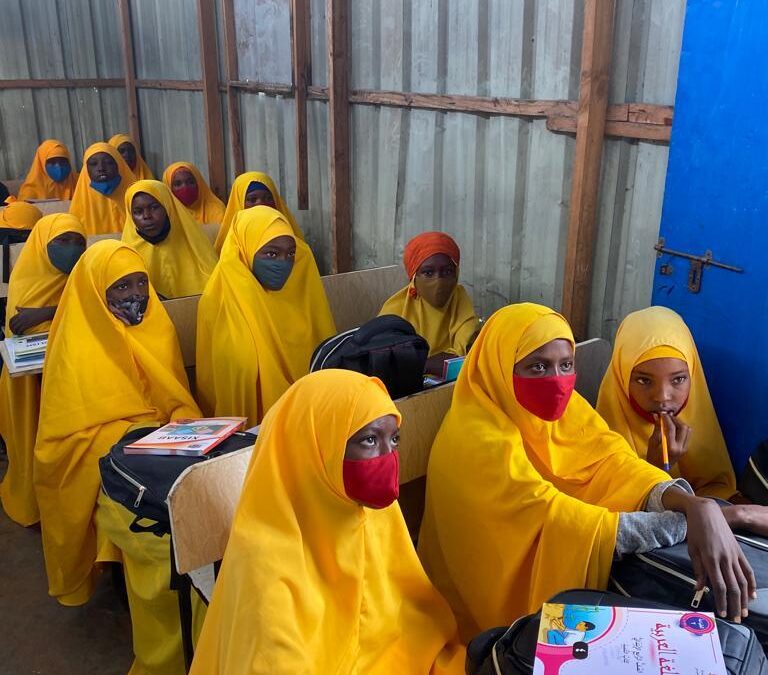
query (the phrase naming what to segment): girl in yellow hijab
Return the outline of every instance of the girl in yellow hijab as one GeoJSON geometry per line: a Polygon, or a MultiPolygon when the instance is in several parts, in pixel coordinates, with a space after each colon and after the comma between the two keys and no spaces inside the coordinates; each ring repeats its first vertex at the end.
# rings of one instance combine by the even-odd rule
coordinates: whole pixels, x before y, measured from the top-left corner
{"type": "Polygon", "coordinates": [[[666,473],[637,458],[620,435],[613,432],[578,393],[572,393],[575,382],[573,335],[565,319],[546,307],[527,303],[509,306],[496,312],[483,328],[459,376],[451,406],[434,441],[428,465],[426,506],[419,539],[419,551],[427,573],[455,611],[462,637],[468,639],[481,630],[507,623],[540,607],[551,595],[568,588],[605,588],[615,551],[622,554],[678,543],[687,536],[700,588],[708,578],[712,589],[718,588],[716,606],[734,619],[743,615],[755,579],[716,502],[693,497],[687,484],[671,485],[666,473]],[[724,587],[739,589],[738,598],[725,596],[724,587]],[[645,527],[635,527],[639,517],[645,527]]]}
{"type": "MultiPolygon", "coordinates": [[[[84,229],[78,219],[69,214],[58,213],[46,216],[40,219],[33,229],[10,276],[5,335],[43,332],[48,330],[69,274],[86,247],[84,229]]],[[[8,468],[0,486],[0,497],[5,512],[13,520],[23,526],[29,526],[40,520],[32,478],[33,453],[38,422],[40,399],[40,375],[33,375],[11,378],[5,367],[0,378],[0,432],[5,442],[8,458],[8,468]]]]}
{"type": "Polygon", "coordinates": [[[34,452],[34,482],[40,513],[43,549],[50,593],[63,605],[83,605],[92,593],[98,561],[119,560],[119,554],[93,523],[100,483],[98,461],[134,424],[166,423],[171,419],[201,416],[188,390],[181,354],[173,325],[148,281],[146,269],[140,256],[132,248],[111,239],[89,246],[71,274],[52,325],[44,368],[38,432],[34,452]]]}
{"type": "Polygon", "coordinates": [[[134,140],[127,134],[120,133],[113,136],[109,139],[108,143],[118,151],[134,175],[137,180],[153,180],[154,176],[143,158],[138,152],[137,146],[134,140]]]}
{"type": "Polygon", "coordinates": [[[175,199],[166,185],[156,180],[139,180],[126,191],[125,198],[126,221],[123,230],[122,241],[136,250],[143,259],[153,286],[162,298],[174,298],[201,294],[217,262],[217,258],[210,241],[195,221],[191,213],[175,199]]]}
{"type": "Polygon", "coordinates": [[[191,675],[253,675],[279,673],[417,675],[463,673],[465,655],[457,640],[455,622],[446,603],[428,580],[416,556],[396,498],[398,478],[397,437],[400,415],[379,380],[348,371],[328,370],[307,375],[292,386],[266,415],[253,453],[225,555],[191,669],[191,675]]]}
{"type": "Polygon", "coordinates": [[[163,182],[170,188],[172,193],[185,207],[191,211],[196,221],[200,224],[220,224],[224,218],[225,208],[224,204],[213,192],[196,166],[189,162],[175,162],[167,167],[163,174],[163,182]]]}
{"type": "Polygon", "coordinates": [[[672,455],[671,475],[684,477],[699,495],[728,499],[736,493],[735,475],[709,392],[693,337],[681,317],[669,308],[651,307],[630,314],[622,322],[617,332],[611,363],[603,379],[598,397],[597,410],[611,428],[623,436],[638,456],[662,467],[660,448],[660,424],[664,424],[672,455]],[[678,446],[684,453],[676,457],[678,446]],[[659,367],[665,368],[665,372],[655,372],[659,367]]]}
{"type": "Polygon", "coordinates": [[[308,246],[293,234],[293,229],[281,213],[267,206],[256,206],[238,214],[223,248],[220,260],[203,293],[198,308],[196,358],[197,395],[204,413],[217,416],[247,416],[251,425],[259,423],[266,412],[293,382],[308,372],[311,355],[318,343],[337,332],[314,258],[308,246]]]}
{"type": "Polygon", "coordinates": [[[6,206],[0,209],[0,228],[7,228],[21,230],[31,230],[35,224],[42,218],[43,214],[35,205],[26,202],[13,200],[6,206]]]}
{"type": "Polygon", "coordinates": [[[235,179],[230,194],[226,209],[215,243],[215,248],[217,252],[221,251],[227,235],[237,214],[242,211],[259,205],[268,206],[279,211],[290,225],[296,239],[304,241],[304,234],[280,194],[270,176],[265,173],[253,171],[242,174],[235,179]]]}
{"type": "Polygon", "coordinates": [[[79,174],[73,168],[69,151],[65,145],[56,139],[47,139],[37,149],[30,168],[19,191],[18,199],[51,199],[68,200],[72,199],[79,174]]]}
{"type": "Polygon", "coordinates": [[[88,235],[122,232],[125,219],[124,195],[126,191],[135,180],[134,175],[117,150],[107,143],[95,143],[84,152],[83,169],[80,174],[70,208],[69,212],[79,218],[83,224],[88,235]]]}
{"type": "Polygon", "coordinates": [[[405,247],[403,259],[410,283],[387,300],[379,314],[394,314],[403,317],[413,325],[417,333],[426,339],[430,347],[429,358],[438,357],[465,356],[471,342],[479,329],[479,322],[467,292],[458,282],[460,255],[459,247],[449,235],[441,232],[425,232],[411,239],[405,247]]]}

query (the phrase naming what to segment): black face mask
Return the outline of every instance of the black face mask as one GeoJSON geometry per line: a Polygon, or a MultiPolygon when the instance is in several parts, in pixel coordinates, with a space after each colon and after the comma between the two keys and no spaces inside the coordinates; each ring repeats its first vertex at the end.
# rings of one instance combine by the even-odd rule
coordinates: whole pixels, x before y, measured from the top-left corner
{"type": "Polygon", "coordinates": [[[108,301],[109,310],[119,319],[127,325],[132,326],[138,325],[142,322],[148,306],[149,297],[136,294],[119,301],[108,301]]]}
{"type": "Polygon", "coordinates": [[[152,244],[156,244],[160,243],[166,239],[170,232],[171,226],[169,218],[167,216],[162,230],[157,235],[153,236],[146,235],[144,232],[137,227],[136,230],[137,234],[146,241],[152,244]]]}

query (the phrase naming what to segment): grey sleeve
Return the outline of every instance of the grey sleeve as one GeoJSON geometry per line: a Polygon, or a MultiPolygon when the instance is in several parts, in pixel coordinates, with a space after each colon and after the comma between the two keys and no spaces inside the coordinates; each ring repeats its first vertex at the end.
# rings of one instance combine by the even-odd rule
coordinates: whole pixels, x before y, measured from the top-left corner
{"type": "Polygon", "coordinates": [[[667,489],[674,486],[686,492],[691,495],[695,494],[693,489],[687,481],[681,478],[665,481],[654,486],[647,497],[644,509],[645,512],[659,513],[666,510],[662,502],[663,495],[667,489]]]}

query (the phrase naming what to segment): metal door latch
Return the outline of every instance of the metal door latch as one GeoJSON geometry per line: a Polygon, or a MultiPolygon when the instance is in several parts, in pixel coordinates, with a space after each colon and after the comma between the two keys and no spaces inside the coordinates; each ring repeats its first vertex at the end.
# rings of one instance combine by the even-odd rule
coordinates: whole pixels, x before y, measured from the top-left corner
{"type": "MultiPolygon", "coordinates": [[[[677,251],[666,247],[664,238],[660,237],[654,248],[657,252],[657,257],[664,255],[668,255],[685,259],[690,262],[687,287],[691,293],[700,293],[701,285],[704,267],[711,266],[737,273],[744,273],[743,268],[738,267],[719,262],[713,259],[713,255],[711,250],[706,250],[704,255],[698,255],[677,251]]],[[[668,275],[672,273],[672,267],[668,264],[662,265],[661,273],[668,275]]]]}

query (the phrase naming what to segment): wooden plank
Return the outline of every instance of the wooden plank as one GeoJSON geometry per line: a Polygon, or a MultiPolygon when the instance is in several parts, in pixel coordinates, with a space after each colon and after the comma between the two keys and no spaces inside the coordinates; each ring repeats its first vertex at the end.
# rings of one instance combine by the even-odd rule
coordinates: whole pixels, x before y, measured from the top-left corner
{"type": "MultiPolygon", "coordinates": [[[[281,96],[289,98],[294,97],[294,89],[292,85],[275,83],[262,83],[249,81],[233,80],[227,81],[227,87],[238,89],[250,93],[262,93],[271,96],[281,96]]],[[[222,87],[222,91],[226,91],[226,87],[222,87]]]]}
{"type": "Polygon", "coordinates": [[[6,79],[0,80],[0,89],[36,89],[59,88],[121,88],[125,87],[125,80],[121,78],[76,78],[72,79],[6,79]]]}
{"type": "Polygon", "coordinates": [[[581,74],[579,96],[579,109],[576,122],[576,145],[574,158],[567,245],[564,269],[562,311],[569,320],[577,339],[583,339],[587,332],[592,275],[592,267],[596,237],[596,222],[601,164],[606,122],[615,0],[585,0],[585,10],[581,62],[581,74]]]}
{"type": "Polygon", "coordinates": [[[130,0],[119,0],[121,16],[121,24],[123,39],[123,51],[124,84],[126,91],[128,114],[128,122],[129,132],[134,141],[139,145],[136,152],[141,153],[141,134],[135,71],[135,62],[133,42],[133,32],[131,19],[130,0]]]}
{"type": "Polygon", "coordinates": [[[326,0],[326,20],[329,94],[329,143],[332,238],[332,267],[334,274],[351,270],[351,198],[349,100],[348,23],[349,0],[326,0]]]}
{"type": "Polygon", "coordinates": [[[227,94],[228,116],[228,125],[234,173],[238,175],[244,172],[244,156],[243,152],[239,100],[236,86],[239,76],[235,12],[233,0],[222,0],[222,5],[224,28],[225,68],[227,80],[225,90],[227,94]]]}
{"type": "MultiPolygon", "coordinates": [[[[669,142],[671,135],[671,127],[658,124],[631,122],[623,122],[607,121],[605,127],[605,136],[653,141],[669,142]]],[[[577,129],[576,119],[567,117],[551,117],[547,119],[547,129],[554,132],[576,133],[577,129]]]]}
{"type": "Polygon", "coordinates": [[[153,89],[166,90],[189,91],[203,91],[203,82],[200,80],[173,80],[151,79],[140,79],[135,81],[135,86],[140,89],[153,89]]]}
{"type": "Polygon", "coordinates": [[[220,198],[225,199],[227,194],[224,149],[223,118],[219,92],[219,81],[215,9],[212,0],[198,0],[197,4],[203,89],[209,180],[210,187],[220,198]]]}
{"type": "Polygon", "coordinates": [[[310,8],[308,0],[291,0],[292,18],[293,80],[295,102],[296,173],[297,181],[297,197],[299,210],[307,210],[309,205],[308,151],[307,138],[307,87],[311,82],[310,8]]]}

